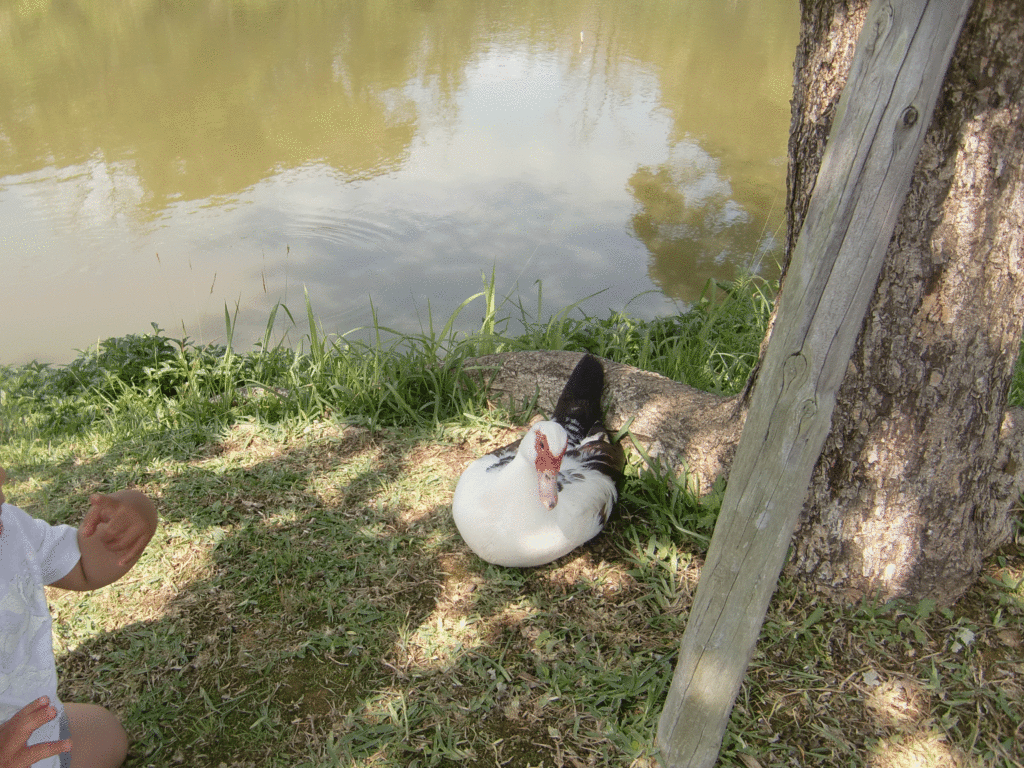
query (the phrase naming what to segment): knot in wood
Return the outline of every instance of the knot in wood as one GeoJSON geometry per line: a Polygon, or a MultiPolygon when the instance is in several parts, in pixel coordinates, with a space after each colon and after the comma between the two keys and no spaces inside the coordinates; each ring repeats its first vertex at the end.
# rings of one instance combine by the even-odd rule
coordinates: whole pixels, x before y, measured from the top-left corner
{"type": "Polygon", "coordinates": [[[812,398],[808,398],[801,402],[799,408],[799,415],[798,434],[805,435],[812,424],[818,410],[818,406],[816,400],[812,398]]]}
{"type": "Polygon", "coordinates": [[[809,367],[809,363],[803,352],[793,352],[786,360],[783,367],[783,390],[788,391],[792,389],[799,388],[803,386],[805,382],[809,367]]]}
{"type": "Polygon", "coordinates": [[[910,128],[914,126],[918,120],[919,116],[918,110],[913,106],[909,106],[901,113],[901,123],[904,128],[910,128]]]}

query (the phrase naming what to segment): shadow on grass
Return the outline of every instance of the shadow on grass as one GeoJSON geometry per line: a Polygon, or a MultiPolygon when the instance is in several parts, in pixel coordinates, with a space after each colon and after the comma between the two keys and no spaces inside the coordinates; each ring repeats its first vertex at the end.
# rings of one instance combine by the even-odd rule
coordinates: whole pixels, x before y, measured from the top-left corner
{"type": "MultiPolygon", "coordinates": [[[[467,551],[450,520],[450,494],[462,466],[509,435],[480,440],[481,430],[450,427],[439,433],[390,430],[378,434],[322,423],[288,434],[242,424],[198,452],[141,468],[126,458],[63,462],[39,483],[21,483],[26,508],[49,499],[52,513],[62,514],[113,477],[133,477],[160,502],[163,525],[140,564],[121,582],[97,593],[54,596],[55,640],[64,699],[102,702],[119,713],[135,742],[127,766],[503,766],[652,765],[654,730],[697,577],[700,556],[664,515],[626,506],[598,538],[553,565],[521,571],[488,566],[467,551]]],[[[919,606],[829,606],[784,580],[773,602],[722,748],[723,764],[754,753],[766,764],[893,764],[910,747],[946,756],[930,764],[1020,764],[1022,564],[1019,542],[995,559],[986,578],[954,612],[919,606]]]]}
{"type": "MultiPolygon", "coordinates": [[[[163,525],[140,564],[120,583],[96,594],[53,596],[62,698],[102,702],[120,714],[134,742],[128,765],[336,765],[453,766],[626,764],[648,753],[689,591],[679,596],[675,580],[660,597],[644,586],[619,542],[632,523],[620,518],[594,542],[548,567],[523,571],[488,566],[467,551],[450,520],[450,494],[460,470],[483,449],[463,433],[411,435],[397,431],[378,434],[323,423],[305,434],[279,438],[243,424],[189,459],[161,460],[161,470],[136,481],[159,501],[163,525]]],[[[76,488],[91,491],[110,475],[131,476],[131,467],[100,460],[63,467],[45,480],[47,496],[76,488]]]]}

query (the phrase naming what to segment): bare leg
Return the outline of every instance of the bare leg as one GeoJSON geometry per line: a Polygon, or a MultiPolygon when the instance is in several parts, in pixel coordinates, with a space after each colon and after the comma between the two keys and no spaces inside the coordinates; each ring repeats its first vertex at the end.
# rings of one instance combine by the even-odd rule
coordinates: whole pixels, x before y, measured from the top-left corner
{"type": "Polygon", "coordinates": [[[118,768],[125,760],[128,748],[127,734],[117,718],[104,707],[92,704],[71,703],[65,705],[69,723],[72,742],[71,768],[118,768]]]}

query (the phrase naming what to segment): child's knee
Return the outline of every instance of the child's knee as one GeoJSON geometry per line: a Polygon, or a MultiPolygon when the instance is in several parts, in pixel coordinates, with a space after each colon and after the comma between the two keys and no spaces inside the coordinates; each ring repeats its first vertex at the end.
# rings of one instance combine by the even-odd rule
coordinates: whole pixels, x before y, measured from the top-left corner
{"type": "Polygon", "coordinates": [[[124,762],[128,749],[128,735],[116,716],[102,706],[91,704],[66,704],[65,708],[68,715],[72,742],[71,761],[71,768],[116,768],[124,762]]]}
{"type": "Polygon", "coordinates": [[[127,733],[119,719],[112,713],[107,710],[104,710],[110,718],[110,727],[109,732],[111,740],[111,751],[112,755],[116,760],[116,765],[120,765],[126,759],[129,747],[129,741],[127,733]]]}

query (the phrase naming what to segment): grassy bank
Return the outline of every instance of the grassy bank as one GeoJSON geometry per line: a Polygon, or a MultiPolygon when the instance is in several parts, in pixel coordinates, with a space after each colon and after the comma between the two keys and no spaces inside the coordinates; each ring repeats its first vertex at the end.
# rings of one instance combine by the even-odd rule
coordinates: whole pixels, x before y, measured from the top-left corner
{"type": "MultiPolygon", "coordinates": [[[[198,347],[160,334],[109,340],[63,369],[34,366],[0,370],[0,463],[8,468],[10,500],[54,522],[78,523],[89,492],[135,485],[158,500],[163,525],[138,566],[125,580],[96,594],[51,594],[63,698],[103,702],[120,714],[134,741],[128,766],[654,766],[653,733],[717,510],[714,496],[699,503],[632,455],[618,513],[604,533],[581,550],[547,567],[522,571],[487,566],[467,551],[450,520],[450,497],[459,472],[470,460],[518,435],[525,415],[487,409],[486,397],[459,374],[465,357],[515,348],[581,348],[725,394],[742,386],[755,359],[771,302],[763,285],[746,282],[716,291],[686,316],[643,323],[622,315],[591,319],[572,307],[554,315],[497,297],[491,285],[460,310],[481,317],[475,334],[457,333],[455,319],[412,337],[377,329],[363,340],[326,338],[309,306],[299,320],[308,328],[302,350],[274,347],[270,332],[256,351],[198,347]]],[[[922,605],[817,606],[793,583],[780,585],[726,736],[722,765],[1010,766],[1024,761],[1021,741],[1024,616],[1024,559],[1019,538],[986,569],[985,577],[954,610],[922,605]]]]}

